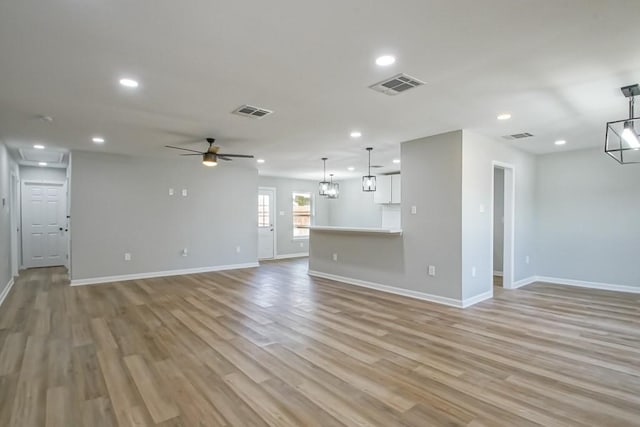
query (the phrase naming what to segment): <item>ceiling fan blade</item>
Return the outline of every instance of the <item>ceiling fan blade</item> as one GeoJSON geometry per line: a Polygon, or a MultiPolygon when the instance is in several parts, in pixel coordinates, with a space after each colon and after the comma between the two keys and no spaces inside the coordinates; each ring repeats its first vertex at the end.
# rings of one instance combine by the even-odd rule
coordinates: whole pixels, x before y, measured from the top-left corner
{"type": "Polygon", "coordinates": [[[184,148],[173,146],[165,145],[166,148],[169,148],[181,150],[188,151],[200,154],[204,154],[204,153],[194,150],[184,148]]]}
{"type": "Polygon", "coordinates": [[[217,158],[223,160],[227,161],[231,161],[233,159],[224,156],[218,155],[217,154],[217,158]]]}
{"type": "Polygon", "coordinates": [[[232,157],[243,158],[254,158],[254,156],[252,155],[231,154],[226,154],[218,154],[218,156],[232,157]]]}
{"type": "Polygon", "coordinates": [[[195,153],[191,154],[180,154],[180,156],[201,156],[204,154],[202,153],[195,153]]]}

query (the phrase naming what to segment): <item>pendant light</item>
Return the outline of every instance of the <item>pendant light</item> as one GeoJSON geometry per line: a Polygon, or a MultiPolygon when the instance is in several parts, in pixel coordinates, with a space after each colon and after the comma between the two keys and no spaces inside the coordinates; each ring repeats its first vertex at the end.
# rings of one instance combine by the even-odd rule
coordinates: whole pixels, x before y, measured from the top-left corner
{"type": "Polygon", "coordinates": [[[324,196],[326,196],[330,186],[330,182],[326,181],[326,160],[328,160],[329,159],[325,157],[321,159],[323,162],[323,181],[319,182],[319,195],[324,196]]]}
{"type": "Polygon", "coordinates": [[[333,182],[333,178],[334,174],[330,174],[330,183],[329,188],[327,192],[327,197],[331,199],[337,199],[339,196],[339,184],[333,182]]]}
{"type": "Polygon", "coordinates": [[[368,175],[362,177],[362,190],[365,192],[376,192],[376,177],[371,175],[371,151],[374,149],[371,147],[367,147],[366,149],[368,152],[368,175]]]}
{"type": "Polygon", "coordinates": [[[629,99],[629,118],[621,120],[609,122],[607,124],[605,142],[605,153],[609,155],[622,164],[640,163],[640,140],[637,129],[640,129],[640,117],[634,117],[634,107],[635,97],[640,95],[640,86],[636,84],[620,88],[623,95],[629,99]]]}

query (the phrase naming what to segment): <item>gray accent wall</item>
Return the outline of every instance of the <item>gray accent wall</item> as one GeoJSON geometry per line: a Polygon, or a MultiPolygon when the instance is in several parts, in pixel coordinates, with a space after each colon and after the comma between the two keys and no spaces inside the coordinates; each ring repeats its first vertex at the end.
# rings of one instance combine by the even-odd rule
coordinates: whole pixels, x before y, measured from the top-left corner
{"type": "Polygon", "coordinates": [[[461,298],[461,272],[462,150],[462,131],[456,131],[403,143],[401,149],[402,172],[403,176],[401,211],[403,236],[380,236],[313,232],[309,270],[346,277],[457,300],[461,298]],[[436,265],[436,276],[427,276],[428,265],[436,265]],[[332,253],[338,253],[338,261],[332,261],[332,253]],[[416,206],[417,214],[411,214],[411,206],[416,206]]]}
{"type": "Polygon", "coordinates": [[[621,165],[603,153],[602,149],[589,149],[539,156],[537,167],[537,195],[538,275],[555,278],[640,287],[640,164],[621,165]]]}
{"type": "Polygon", "coordinates": [[[312,194],[312,206],[313,210],[312,225],[328,225],[329,219],[329,201],[323,197],[318,196],[318,183],[314,181],[260,176],[259,181],[259,187],[270,187],[276,189],[276,209],[275,216],[276,226],[277,252],[276,256],[282,256],[305,253],[309,252],[309,239],[294,239],[293,234],[293,220],[292,197],[293,192],[307,192],[312,194]]]}
{"type": "Polygon", "coordinates": [[[0,142],[0,293],[1,295],[12,278],[11,265],[11,260],[12,256],[11,249],[11,232],[12,234],[10,219],[10,176],[12,172],[19,177],[19,173],[17,164],[10,155],[5,145],[0,142]],[[2,204],[2,199],[6,200],[4,206],[2,204]]]}
{"type": "Polygon", "coordinates": [[[214,168],[203,167],[197,160],[180,158],[163,160],[107,154],[73,151],[73,173],[71,178],[72,280],[119,275],[222,266],[257,262],[257,220],[256,209],[258,185],[258,175],[254,165],[245,167],[242,161],[222,164],[214,168]],[[124,261],[124,252],[132,253],[132,261],[124,261]],[[188,248],[188,257],[180,256],[183,248],[188,248]],[[181,197],[181,189],[187,189],[188,197],[181,197]],[[169,196],[169,188],[175,189],[175,195],[169,196]]]}
{"type": "Polygon", "coordinates": [[[493,161],[511,164],[515,169],[515,215],[514,282],[535,275],[535,232],[536,160],[535,156],[512,147],[510,143],[494,140],[465,130],[463,140],[462,218],[463,252],[462,270],[463,300],[479,295],[492,289],[493,280],[491,244],[493,237],[491,230],[492,223],[493,161]],[[474,266],[476,271],[475,278],[471,273],[474,266]],[[526,262],[527,255],[530,261],[526,262]]]}

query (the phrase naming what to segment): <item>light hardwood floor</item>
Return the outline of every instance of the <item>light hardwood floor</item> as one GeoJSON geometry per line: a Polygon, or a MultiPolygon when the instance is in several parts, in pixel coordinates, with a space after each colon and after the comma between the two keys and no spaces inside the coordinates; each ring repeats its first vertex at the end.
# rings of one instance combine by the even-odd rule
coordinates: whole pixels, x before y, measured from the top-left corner
{"type": "Polygon", "coordinates": [[[536,283],[513,292],[497,288],[497,298],[464,310],[404,298],[307,276],[305,260],[264,264],[261,268],[71,288],[62,268],[30,270],[22,274],[0,311],[0,426],[266,426],[526,426],[609,426],[640,425],[640,296],[536,283]]]}

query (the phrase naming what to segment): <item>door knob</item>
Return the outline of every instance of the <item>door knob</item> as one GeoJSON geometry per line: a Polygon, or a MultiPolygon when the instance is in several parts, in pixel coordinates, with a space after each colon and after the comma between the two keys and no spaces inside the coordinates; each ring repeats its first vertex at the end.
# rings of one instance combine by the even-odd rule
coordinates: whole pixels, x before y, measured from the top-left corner
{"type": "Polygon", "coordinates": [[[61,231],[63,231],[63,228],[61,227],[58,229],[61,231]]]}

